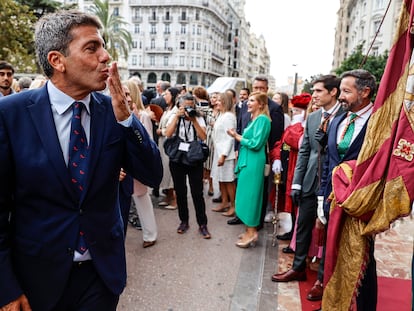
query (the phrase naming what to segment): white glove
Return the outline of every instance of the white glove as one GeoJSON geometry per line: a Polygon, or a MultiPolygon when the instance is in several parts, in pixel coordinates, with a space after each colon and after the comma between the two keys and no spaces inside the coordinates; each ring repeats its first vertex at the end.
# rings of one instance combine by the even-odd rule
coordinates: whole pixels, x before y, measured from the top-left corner
{"type": "Polygon", "coordinates": [[[324,206],[324,197],[322,196],[318,196],[317,199],[318,199],[317,214],[318,218],[323,225],[326,225],[327,221],[326,217],[324,215],[323,204],[324,206]]]}
{"type": "Polygon", "coordinates": [[[275,159],[272,165],[272,171],[276,174],[280,174],[282,170],[283,172],[281,161],[277,159],[276,161],[275,159]]]}

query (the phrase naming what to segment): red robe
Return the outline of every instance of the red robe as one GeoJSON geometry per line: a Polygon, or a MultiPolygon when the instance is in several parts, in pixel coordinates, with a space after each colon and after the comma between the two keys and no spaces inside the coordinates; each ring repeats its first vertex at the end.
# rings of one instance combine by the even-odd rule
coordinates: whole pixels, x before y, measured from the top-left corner
{"type": "MultiPolygon", "coordinates": [[[[270,159],[272,164],[275,159],[281,160],[281,154],[282,148],[285,150],[289,150],[288,171],[287,170],[286,190],[284,196],[284,200],[278,200],[277,212],[292,212],[292,201],[290,195],[292,183],[293,178],[298,155],[298,153],[302,136],[303,136],[304,128],[300,122],[295,124],[288,126],[285,130],[280,140],[276,142],[270,153],[270,159]]],[[[271,192],[269,196],[270,203],[275,204],[275,196],[276,192],[274,187],[271,192]]]]}

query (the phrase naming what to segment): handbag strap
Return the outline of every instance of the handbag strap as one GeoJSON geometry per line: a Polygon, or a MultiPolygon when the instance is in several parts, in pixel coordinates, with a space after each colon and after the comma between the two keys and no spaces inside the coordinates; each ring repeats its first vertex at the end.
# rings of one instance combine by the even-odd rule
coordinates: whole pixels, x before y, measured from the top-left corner
{"type": "MultiPolygon", "coordinates": [[[[185,121],[184,123],[184,127],[185,141],[188,142],[189,142],[188,133],[187,129],[185,125],[185,121]]],[[[197,138],[194,126],[190,120],[190,125],[192,126],[194,130],[194,134],[193,138],[195,138],[192,140],[197,140],[197,138]]],[[[190,127],[191,126],[188,126],[188,130],[190,127]]]]}
{"type": "Polygon", "coordinates": [[[179,137],[179,131],[180,125],[182,118],[179,118],[179,120],[177,124],[176,129],[175,135],[178,137],[179,137]]]}
{"type": "Polygon", "coordinates": [[[193,131],[194,135],[193,133],[194,137],[194,140],[198,140],[198,138],[196,130],[193,123],[191,123],[192,125],[193,131]]]}

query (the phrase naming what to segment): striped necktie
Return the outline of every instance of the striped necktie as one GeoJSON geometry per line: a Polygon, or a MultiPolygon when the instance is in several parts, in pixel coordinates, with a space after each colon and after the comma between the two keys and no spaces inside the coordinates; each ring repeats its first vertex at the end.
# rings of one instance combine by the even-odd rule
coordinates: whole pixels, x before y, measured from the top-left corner
{"type": "Polygon", "coordinates": [[[342,139],[339,143],[337,147],[338,151],[338,153],[341,159],[343,158],[349,147],[352,139],[355,128],[355,120],[358,115],[355,113],[351,113],[349,120],[349,121],[346,126],[342,135],[342,139]]]}
{"type": "Polygon", "coordinates": [[[84,189],[87,169],[86,167],[87,163],[88,149],[88,145],[86,135],[83,127],[81,123],[81,114],[84,104],[80,102],[76,102],[72,105],[73,113],[71,123],[71,127],[69,147],[69,157],[68,166],[70,173],[71,177],[71,181],[80,197],[84,189]]]}
{"type": "Polygon", "coordinates": [[[323,112],[323,119],[320,127],[323,132],[326,133],[328,128],[331,114],[327,112],[323,112]]]}
{"type": "MultiPolygon", "coordinates": [[[[87,170],[88,146],[86,135],[83,127],[81,123],[81,115],[84,104],[80,102],[74,102],[72,106],[73,112],[71,123],[71,127],[69,147],[69,157],[68,166],[71,177],[71,181],[76,191],[80,198],[84,190],[87,170]]],[[[82,229],[80,229],[76,250],[81,254],[84,254],[87,248],[82,229]]]]}

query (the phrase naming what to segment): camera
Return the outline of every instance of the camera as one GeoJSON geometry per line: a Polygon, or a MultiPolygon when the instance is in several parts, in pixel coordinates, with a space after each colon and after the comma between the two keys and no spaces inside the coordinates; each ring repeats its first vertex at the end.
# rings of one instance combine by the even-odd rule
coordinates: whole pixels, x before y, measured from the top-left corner
{"type": "Polygon", "coordinates": [[[189,106],[185,106],[184,108],[188,115],[188,116],[192,118],[197,116],[198,114],[196,110],[197,109],[192,108],[194,107],[189,106]]]}

